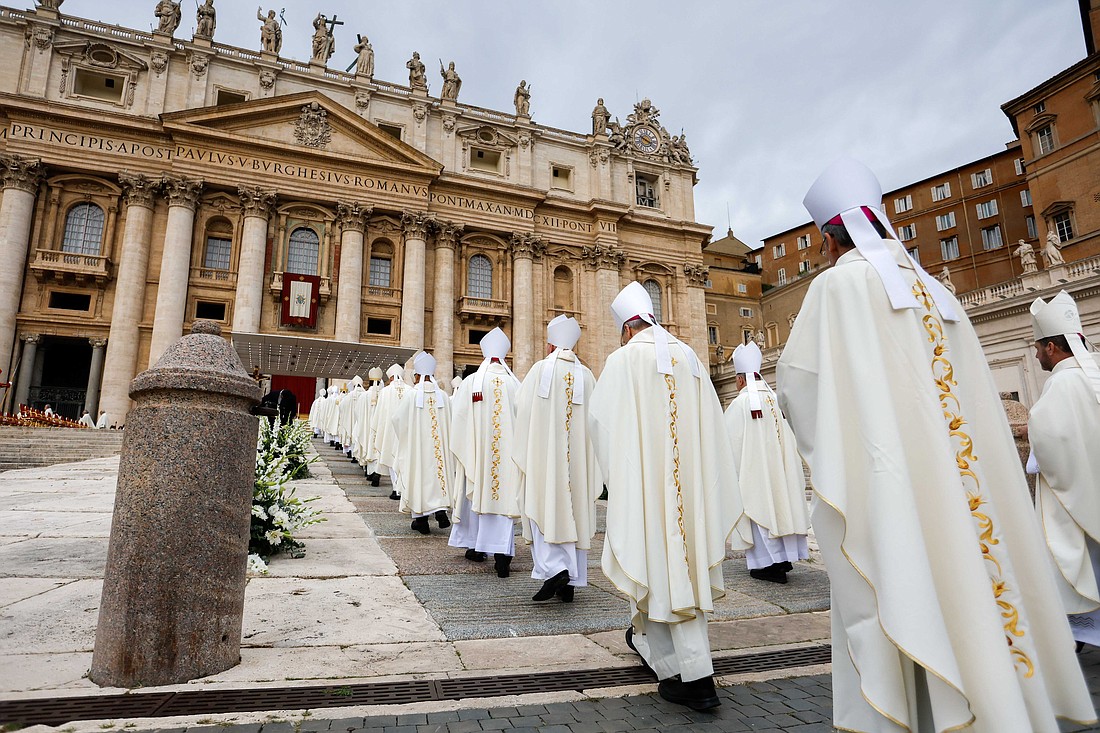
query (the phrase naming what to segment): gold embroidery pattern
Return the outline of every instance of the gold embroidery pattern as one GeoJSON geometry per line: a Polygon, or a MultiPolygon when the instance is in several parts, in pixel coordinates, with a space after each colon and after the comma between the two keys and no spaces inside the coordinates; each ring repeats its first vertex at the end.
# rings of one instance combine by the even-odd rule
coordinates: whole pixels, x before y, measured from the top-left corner
{"type": "Polygon", "coordinates": [[[491,493],[493,501],[499,501],[499,470],[501,459],[499,451],[499,443],[502,433],[500,419],[502,408],[501,399],[502,395],[501,390],[502,381],[498,378],[494,378],[493,383],[494,406],[492,416],[493,431],[491,445],[492,456],[491,469],[491,493]]]}
{"type": "Polygon", "coordinates": [[[1000,543],[994,535],[994,524],[991,517],[979,509],[988,502],[982,497],[980,482],[972,467],[979,459],[974,453],[972,438],[961,429],[968,423],[961,413],[961,405],[952,388],[957,386],[952,363],[947,356],[948,346],[942,323],[934,313],[932,297],[919,278],[911,290],[926,312],[922,319],[929,341],[933,345],[932,374],[935,383],[940,392],[939,400],[948,429],[956,448],[956,464],[964,485],[969,478],[973,488],[967,490],[968,507],[977,525],[979,545],[984,558],[992,567],[990,579],[996,603],[1001,611],[1006,640],[1015,663],[1023,669],[1025,678],[1033,677],[1035,667],[1027,654],[1014,643],[1014,638],[1022,638],[1026,634],[1019,626],[1020,621],[1018,609],[1004,597],[1009,588],[1001,576],[1003,571],[1001,563],[993,554],[993,548],[1000,543]]]}
{"type": "Polygon", "coordinates": [[[683,544],[685,565],[690,565],[687,552],[682,486],[680,476],[680,452],[678,440],[678,408],[676,400],[676,381],[674,375],[663,375],[669,395],[669,431],[672,442],[673,472],[673,479],[676,491],[676,506],[678,514],[678,528],[683,544]]]}
{"type": "Polygon", "coordinates": [[[428,395],[427,402],[431,423],[431,434],[433,439],[434,451],[437,467],[437,479],[439,483],[442,494],[447,496],[447,489],[443,459],[440,441],[438,419],[434,404],[434,398],[428,395]]]}
{"type": "Polygon", "coordinates": [[[570,433],[571,420],[573,412],[574,380],[572,370],[568,370],[563,379],[566,385],[566,407],[565,428],[567,452],[566,461],[568,466],[571,454],[570,433]]]}

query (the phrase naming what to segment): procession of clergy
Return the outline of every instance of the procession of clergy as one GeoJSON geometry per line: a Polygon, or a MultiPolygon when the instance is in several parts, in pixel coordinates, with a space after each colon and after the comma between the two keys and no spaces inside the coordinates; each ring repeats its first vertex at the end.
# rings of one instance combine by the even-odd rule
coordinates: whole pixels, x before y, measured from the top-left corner
{"type": "Polygon", "coordinates": [[[820,175],[803,201],[823,235],[822,250],[832,266],[813,281],[778,366],[776,391],[760,378],[761,352],[751,341],[733,353],[739,392],[724,414],[704,365],[692,350],[659,325],[646,289],[633,281],[610,303],[623,346],[609,356],[598,381],[573,350],[583,333],[576,320],[561,315],[547,325],[547,355],[520,381],[506,365],[509,339],[497,328],[480,342],[485,361],[448,396],[434,378],[435,360],[424,351],[413,357],[414,385],[406,384],[401,366],[369,373],[370,384],[322,393],[309,417],[314,429],[362,464],[375,485],[384,470],[414,530],[430,534],[429,520],[452,529],[449,542],[476,563],[493,556],[496,575],[507,578],[514,547],[513,522],[519,519],[534,560],[533,578],[545,581],[533,600],[574,601],[574,588],[586,586],[587,555],[596,526],[595,502],[606,486],[608,499],[602,570],[631,603],[632,622],[625,639],[658,680],[662,698],[700,710],[718,706],[705,617],[724,593],[722,566],[728,548],[745,550],[751,576],[784,584],[793,563],[808,556],[803,459],[812,472],[813,525],[831,581],[834,726],[847,731],[976,731],[992,733],[1058,731],[1058,719],[1091,722],[1097,717],[1074,653],[1074,642],[1100,645],[1100,450],[1100,368],[1084,337],[1076,304],[1066,292],[1032,306],[1037,361],[1051,375],[1031,413],[1029,471],[1039,474],[1034,506],[987,361],[959,301],[905,253],[881,207],[882,190],[871,170],[844,158],[820,175]]]}

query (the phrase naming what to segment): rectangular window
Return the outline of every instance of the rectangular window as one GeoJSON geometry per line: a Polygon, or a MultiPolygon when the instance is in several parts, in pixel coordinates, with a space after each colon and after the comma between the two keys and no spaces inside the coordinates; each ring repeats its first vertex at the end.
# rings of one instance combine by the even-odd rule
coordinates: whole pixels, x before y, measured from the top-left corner
{"type": "Polygon", "coordinates": [[[708,326],[708,340],[709,344],[714,345],[718,344],[719,340],[718,333],[718,328],[715,326],[708,326]]]}
{"type": "Polygon", "coordinates": [[[810,269],[810,264],[808,260],[803,260],[799,262],[799,266],[798,271],[800,275],[809,273],[810,269]]]}
{"type": "Polygon", "coordinates": [[[204,262],[204,268],[216,270],[229,270],[231,247],[231,240],[218,237],[208,237],[206,247],[204,262]]]}
{"type": "Polygon", "coordinates": [[[738,291],[738,293],[743,294],[747,293],[747,285],[744,283],[738,283],[737,287],[738,291]]]}
{"type": "Polygon", "coordinates": [[[981,229],[982,237],[983,249],[988,251],[998,249],[1003,246],[1003,242],[1001,232],[999,225],[994,226],[981,229]]]}
{"type": "Polygon", "coordinates": [[[635,173],[636,189],[636,200],[638,205],[651,208],[656,208],[660,205],[657,193],[657,177],[637,172],[635,173]]]}
{"type": "Polygon", "coordinates": [[[912,195],[906,195],[906,196],[894,199],[894,205],[895,213],[902,213],[912,209],[912,195]]]}
{"type": "Polygon", "coordinates": [[[779,268],[777,275],[778,285],[785,285],[787,282],[787,277],[786,273],[785,268],[779,268]]]}
{"type": "Polygon", "coordinates": [[[1046,111],[1045,101],[1041,101],[1035,105],[1033,109],[1035,114],[1041,114],[1046,111]]]}
{"type": "Polygon", "coordinates": [[[468,333],[468,343],[471,345],[479,345],[481,340],[489,333],[489,331],[477,329],[470,329],[468,333]]]}
{"type": "Polygon", "coordinates": [[[1036,132],[1037,147],[1040,155],[1049,153],[1054,150],[1053,127],[1047,124],[1036,132]]]}
{"type": "Polygon", "coordinates": [[[381,122],[377,122],[377,127],[383,132],[398,140],[402,139],[403,128],[399,125],[381,122]]]}
{"type": "Polygon", "coordinates": [[[52,291],[49,297],[49,308],[76,311],[89,311],[91,304],[91,294],[73,293],[68,292],[52,291]]]}
{"type": "Polygon", "coordinates": [[[958,242],[958,238],[954,236],[940,241],[942,259],[946,261],[958,258],[960,254],[958,242]]]}
{"type": "Polygon", "coordinates": [[[1037,238],[1037,230],[1035,217],[1032,214],[1025,217],[1026,225],[1029,239],[1033,239],[1037,238]]]}
{"type": "Polygon", "coordinates": [[[918,247],[913,247],[907,251],[909,255],[915,262],[920,263],[919,249],[918,247]]]}
{"type": "Polygon", "coordinates": [[[950,182],[946,182],[932,187],[931,189],[932,199],[937,202],[950,197],[951,193],[950,182]]]}
{"type": "Polygon", "coordinates": [[[1020,191],[1021,204],[1024,208],[1032,205],[1032,200],[1031,193],[1029,189],[1025,189],[1020,191]]]}
{"type": "Polygon", "coordinates": [[[937,231],[943,231],[956,227],[956,221],[955,214],[953,211],[942,215],[937,215],[936,218],[937,231]]]}
{"type": "Polygon", "coordinates": [[[781,243],[774,246],[773,251],[773,255],[776,259],[784,257],[786,253],[785,248],[785,243],[781,243]]]}
{"type": "Polygon", "coordinates": [[[248,97],[247,93],[222,89],[217,89],[216,106],[240,103],[248,101],[248,97]]]}
{"type": "Polygon", "coordinates": [[[797,246],[798,250],[802,250],[810,248],[811,240],[810,235],[802,235],[797,238],[797,246]]]}
{"type": "Polygon", "coordinates": [[[550,184],[551,188],[561,189],[573,191],[572,173],[572,169],[564,166],[553,165],[551,169],[551,179],[550,184]]]}
{"type": "Polygon", "coordinates": [[[762,268],[762,254],[757,254],[754,258],[755,264],[758,270],[762,268]]]}
{"type": "Polygon", "coordinates": [[[1025,171],[1024,162],[1025,164],[1024,158],[1018,158],[1014,160],[1015,171],[1017,175],[1024,175],[1025,171]]]}
{"type": "Polygon", "coordinates": [[[997,200],[990,200],[990,201],[977,204],[976,206],[977,216],[979,220],[989,218],[998,214],[997,200]]]}
{"type": "Polygon", "coordinates": [[[987,168],[987,169],[972,174],[972,187],[976,189],[991,185],[993,181],[992,176],[991,169],[987,168]]]}
{"type": "Polygon", "coordinates": [[[753,317],[753,309],[745,307],[741,307],[739,310],[739,315],[742,317],[753,317]]]}
{"type": "Polygon", "coordinates": [[[1065,242],[1074,238],[1074,232],[1072,222],[1069,211],[1057,214],[1053,220],[1060,242],[1065,242]]]}
{"type": "Polygon", "coordinates": [[[100,72],[95,72],[78,68],[74,74],[73,91],[75,95],[117,103],[121,103],[123,90],[127,78],[120,75],[113,75],[100,72]]]}
{"type": "Polygon", "coordinates": [[[908,241],[914,239],[916,236],[916,222],[898,227],[897,231],[899,239],[902,241],[908,241]]]}
{"type": "Polygon", "coordinates": [[[390,258],[373,256],[370,258],[369,281],[368,286],[389,288],[391,284],[392,262],[390,258]]]}
{"type": "Polygon", "coordinates": [[[717,315],[717,305],[713,303],[706,303],[706,311],[707,315],[717,315]]]}
{"type": "Polygon", "coordinates": [[[367,334],[392,336],[392,319],[367,317],[367,334]]]}
{"type": "Polygon", "coordinates": [[[469,164],[472,169],[496,173],[499,173],[500,169],[501,154],[497,151],[483,150],[476,148],[470,148],[470,155],[469,164]]]}
{"type": "Polygon", "coordinates": [[[226,303],[222,302],[196,301],[195,308],[195,319],[206,319],[225,322],[226,318],[226,303]]]}

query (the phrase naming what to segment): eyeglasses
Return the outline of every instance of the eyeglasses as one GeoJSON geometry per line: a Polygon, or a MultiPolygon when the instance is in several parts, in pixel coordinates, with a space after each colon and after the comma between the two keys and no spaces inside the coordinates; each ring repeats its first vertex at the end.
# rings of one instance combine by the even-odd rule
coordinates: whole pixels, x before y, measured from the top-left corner
{"type": "Polygon", "coordinates": [[[828,254],[828,243],[823,236],[819,250],[819,254],[823,257],[827,258],[828,254]]]}

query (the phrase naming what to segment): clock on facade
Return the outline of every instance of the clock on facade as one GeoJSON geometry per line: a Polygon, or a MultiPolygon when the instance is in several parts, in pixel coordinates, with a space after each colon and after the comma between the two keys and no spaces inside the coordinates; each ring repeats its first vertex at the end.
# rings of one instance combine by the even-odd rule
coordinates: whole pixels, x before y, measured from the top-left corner
{"type": "Polygon", "coordinates": [[[636,127],[633,133],[632,140],[634,147],[641,152],[648,154],[653,154],[657,152],[659,148],[659,137],[657,132],[650,127],[643,125],[636,127]]]}

